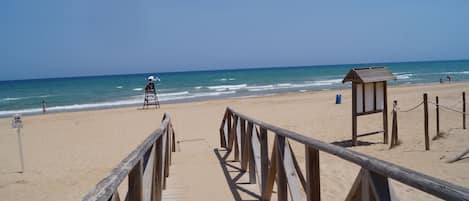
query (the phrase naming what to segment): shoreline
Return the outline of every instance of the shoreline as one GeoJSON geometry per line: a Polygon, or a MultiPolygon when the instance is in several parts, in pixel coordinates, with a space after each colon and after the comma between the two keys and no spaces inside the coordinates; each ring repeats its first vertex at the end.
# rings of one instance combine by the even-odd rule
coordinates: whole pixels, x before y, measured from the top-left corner
{"type": "MultiPolygon", "coordinates": [[[[92,106],[87,108],[67,109],[59,109],[56,111],[49,111],[44,114],[42,112],[42,108],[35,108],[16,110],[10,110],[13,111],[30,110],[34,110],[38,112],[11,112],[10,114],[0,115],[0,119],[11,118],[12,115],[17,114],[21,114],[21,116],[40,116],[49,114],[81,112],[92,111],[107,110],[127,108],[133,108],[137,106],[141,106],[143,103],[134,103],[119,105],[112,105],[113,102],[95,102],[95,103],[73,104],[75,105],[55,106],[49,108],[66,107],[73,107],[85,105],[94,105],[98,104],[109,103],[109,106],[92,106]]],[[[343,88],[331,89],[316,89],[301,91],[292,91],[254,95],[240,96],[225,97],[221,97],[185,99],[165,101],[160,101],[160,105],[168,105],[186,103],[202,102],[220,100],[239,99],[281,96],[294,94],[315,93],[327,91],[336,91],[340,92],[351,88],[350,86],[344,86],[343,88]]],[[[391,85],[388,84],[388,88],[412,87],[425,86],[433,86],[453,84],[460,84],[469,83],[469,79],[468,81],[455,81],[451,83],[441,83],[437,82],[423,83],[407,83],[391,85]]],[[[5,110],[4,112],[9,112],[9,110],[5,110]]]]}

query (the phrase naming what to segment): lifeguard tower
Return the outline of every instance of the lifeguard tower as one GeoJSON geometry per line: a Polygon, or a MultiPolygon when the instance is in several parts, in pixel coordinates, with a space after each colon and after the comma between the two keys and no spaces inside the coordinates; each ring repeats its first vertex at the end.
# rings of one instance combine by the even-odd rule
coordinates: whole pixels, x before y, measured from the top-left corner
{"type": "Polygon", "coordinates": [[[387,80],[394,80],[397,78],[385,67],[368,67],[366,68],[352,68],[344,78],[342,82],[352,82],[352,140],[353,146],[357,146],[357,137],[366,136],[376,134],[383,133],[384,143],[387,144],[388,140],[387,100],[387,80]],[[365,115],[374,114],[377,113],[383,113],[383,130],[357,135],[357,117],[365,115]]]}
{"type": "Polygon", "coordinates": [[[160,106],[158,98],[157,91],[155,83],[156,80],[155,80],[154,76],[149,76],[147,80],[149,80],[148,81],[145,87],[145,92],[143,108],[144,109],[148,108],[151,105],[155,105],[155,109],[160,108],[160,106]]]}

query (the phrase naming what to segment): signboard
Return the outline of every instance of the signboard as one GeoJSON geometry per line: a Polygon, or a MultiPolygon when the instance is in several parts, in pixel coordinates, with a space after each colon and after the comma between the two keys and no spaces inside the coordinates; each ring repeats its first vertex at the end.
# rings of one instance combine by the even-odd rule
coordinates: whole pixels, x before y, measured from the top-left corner
{"type": "Polygon", "coordinates": [[[381,112],[384,108],[384,83],[382,82],[377,82],[373,83],[366,83],[356,84],[356,100],[357,98],[356,104],[357,112],[358,114],[362,113],[366,113],[381,112]]]}
{"type": "Polygon", "coordinates": [[[12,128],[21,128],[23,127],[22,118],[21,120],[21,115],[17,114],[15,116],[14,114],[11,124],[12,128]]]}

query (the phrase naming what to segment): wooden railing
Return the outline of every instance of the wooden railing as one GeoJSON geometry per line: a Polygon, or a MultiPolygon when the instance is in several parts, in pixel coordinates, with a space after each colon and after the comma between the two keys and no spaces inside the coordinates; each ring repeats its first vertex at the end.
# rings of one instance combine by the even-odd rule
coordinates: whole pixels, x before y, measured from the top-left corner
{"type": "Polygon", "coordinates": [[[287,130],[263,122],[237,112],[230,108],[227,108],[220,127],[220,140],[221,146],[226,148],[229,153],[234,152],[234,159],[240,162],[241,169],[249,173],[250,183],[256,183],[257,178],[262,200],[271,200],[274,185],[276,181],[278,200],[288,200],[288,191],[292,201],[302,200],[316,201],[321,199],[319,157],[319,151],[331,154],[360,166],[361,169],[345,200],[398,200],[389,182],[389,178],[410,186],[445,200],[469,200],[469,189],[406,168],[338,146],[327,143],[287,130]],[[305,145],[305,168],[306,174],[303,174],[290,145],[290,139],[305,145]],[[269,160],[268,131],[273,133],[274,140],[269,160]]]}
{"type": "Polygon", "coordinates": [[[171,163],[171,152],[175,152],[175,134],[169,114],[165,113],[160,128],[157,129],[148,137],[120,163],[112,171],[110,175],[100,181],[83,199],[83,201],[120,201],[118,189],[119,185],[128,177],[127,181],[128,185],[127,192],[124,200],[135,201],[141,201],[145,200],[158,201],[162,200],[162,191],[166,186],[166,179],[169,175],[169,167],[171,163]]]}

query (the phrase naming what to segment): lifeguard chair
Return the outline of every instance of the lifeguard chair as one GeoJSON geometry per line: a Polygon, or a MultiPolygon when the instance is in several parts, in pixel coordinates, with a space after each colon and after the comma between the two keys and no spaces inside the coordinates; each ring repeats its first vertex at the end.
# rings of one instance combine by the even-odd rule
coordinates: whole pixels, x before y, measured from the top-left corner
{"type": "Polygon", "coordinates": [[[353,146],[357,146],[357,137],[366,136],[376,134],[383,133],[383,143],[387,145],[388,139],[387,101],[387,80],[394,80],[397,78],[385,67],[369,67],[365,68],[352,68],[344,78],[342,82],[352,82],[352,142],[353,146]],[[383,117],[383,130],[379,131],[371,132],[359,135],[357,133],[357,117],[365,115],[375,114],[376,113],[382,113],[383,117]]]}
{"type": "Polygon", "coordinates": [[[145,87],[145,92],[143,108],[144,109],[148,108],[151,105],[155,105],[155,109],[160,108],[157,92],[155,84],[155,79],[153,76],[149,76],[147,80],[148,80],[147,84],[145,87]]]}

